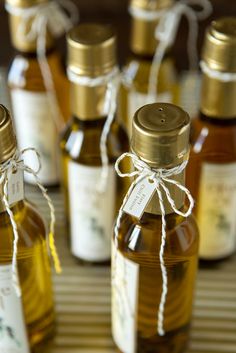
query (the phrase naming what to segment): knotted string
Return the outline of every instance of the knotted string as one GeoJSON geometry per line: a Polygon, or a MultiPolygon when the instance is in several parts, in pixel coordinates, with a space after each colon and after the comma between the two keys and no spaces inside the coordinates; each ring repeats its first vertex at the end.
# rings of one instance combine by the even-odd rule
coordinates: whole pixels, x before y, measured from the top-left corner
{"type": "Polygon", "coordinates": [[[186,167],[188,161],[185,161],[176,167],[169,169],[153,169],[136,155],[132,153],[123,153],[117,160],[115,164],[115,169],[118,175],[123,178],[127,177],[131,178],[136,177],[132,183],[124,199],[121,207],[119,211],[114,230],[115,234],[116,249],[117,247],[118,235],[123,213],[123,209],[135,186],[144,179],[147,179],[155,183],[155,188],[158,196],[160,207],[162,222],[161,245],[159,255],[162,278],[162,291],[158,313],[158,323],[157,327],[158,333],[161,337],[165,334],[164,325],[164,314],[165,306],[168,290],[168,278],[164,258],[164,254],[166,239],[166,221],[165,216],[166,214],[163,199],[163,195],[165,195],[171,207],[175,213],[186,218],[190,215],[194,206],[194,201],[188,189],[175,180],[171,179],[171,176],[179,175],[186,167]],[[177,209],[175,202],[172,197],[168,188],[168,183],[174,185],[185,193],[189,201],[189,206],[186,212],[183,212],[177,209]],[[120,169],[120,163],[127,157],[131,159],[134,169],[134,171],[127,173],[123,173],[120,169]]]}
{"type": "Polygon", "coordinates": [[[58,0],[56,1],[50,1],[47,3],[23,9],[6,4],[6,10],[12,15],[21,17],[21,21],[18,30],[17,34],[21,40],[32,42],[36,40],[36,47],[37,57],[45,86],[53,119],[58,131],[60,131],[64,125],[64,120],[60,110],[57,97],[51,70],[47,58],[46,50],[47,30],[56,38],[67,32],[78,20],[78,11],[76,5],[69,0],[58,0]],[[28,29],[29,22],[31,27],[28,29]]]}
{"type": "MultiPolygon", "coordinates": [[[[149,78],[147,101],[155,99],[158,93],[157,90],[157,85],[160,67],[167,49],[172,46],[175,40],[180,22],[182,16],[186,16],[189,24],[189,31],[187,47],[188,49],[189,65],[191,70],[197,71],[198,65],[197,43],[198,27],[198,20],[202,20],[208,17],[212,11],[212,6],[209,0],[180,0],[173,5],[170,9],[165,10],[165,9],[157,11],[146,10],[131,6],[129,10],[132,16],[147,21],[152,21],[159,20],[155,32],[155,37],[158,42],[156,50],[153,59],[150,71],[149,78]],[[193,5],[200,6],[201,10],[196,12],[191,6],[193,5]]],[[[130,88],[138,70],[137,66],[132,65],[132,69],[127,69],[124,73],[124,83],[130,88]]]]}
{"type": "Polygon", "coordinates": [[[200,61],[200,67],[203,73],[207,75],[209,77],[218,80],[222,82],[235,82],[236,80],[236,73],[224,72],[216,70],[213,69],[208,66],[206,62],[202,61],[200,61]]]}
{"type": "Polygon", "coordinates": [[[3,195],[2,200],[10,219],[13,230],[14,239],[13,244],[12,271],[13,284],[16,290],[17,295],[20,296],[21,292],[18,279],[17,268],[17,249],[18,241],[19,237],[17,224],[15,220],[14,215],[11,209],[8,198],[8,185],[11,175],[18,170],[21,170],[28,173],[33,175],[36,183],[41,191],[48,204],[50,211],[50,224],[48,240],[52,258],[54,262],[54,266],[57,273],[61,273],[61,267],[55,244],[54,236],[55,222],[55,210],[51,199],[47,193],[47,191],[40,182],[37,174],[41,168],[40,156],[37,151],[33,148],[26,148],[20,152],[16,151],[14,155],[8,160],[0,166],[0,185],[2,185],[3,191],[3,195]],[[34,152],[36,156],[38,163],[38,169],[35,171],[29,166],[24,163],[23,158],[27,152],[34,152]]]}
{"type": "Polygon", "coordinates": [[[98,192],[104,192],[106,189],[106,184],[108,176],[109,170],[109,161],[107,149],[107,140],[115,115],[117,104],[117,96],[120,82],[120,78],[119,71],[118,67],[114,67],[112,71],[105,75],[93,78],[91,77],[81,76],[77,75],[68,68],[67,72],[69,80],[74,83],[80,85],[91,87],[106,85],[107,89],[104,104],[104,115],[108,114],[107,118],[102,131],[100,142],[100,148],[102,164],[102,168],[101,177],[97,187],[98,192]]]}

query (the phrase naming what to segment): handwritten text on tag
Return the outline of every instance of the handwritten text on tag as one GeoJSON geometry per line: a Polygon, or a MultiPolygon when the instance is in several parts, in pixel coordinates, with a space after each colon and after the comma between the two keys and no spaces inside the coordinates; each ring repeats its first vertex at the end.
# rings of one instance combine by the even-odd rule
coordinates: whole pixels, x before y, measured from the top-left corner
{"type": "Polygon", "coordinates": [[[145,210],[145,209],[153,195],[156,189],[155,188],[155,183],[150,182],[147,177],[137,184],[134,188],[123,209],[123,211],[139,219],[141,218],[145,210]]]}
{"type": "Polygon", "coordinates": [[[24,187],[23,176],[23,172],[22,170],[18,170],[14,173],[11,173],[8,177],[8,199],[9,205],[11,205],[15,203],[24,199],[24,187]]]}

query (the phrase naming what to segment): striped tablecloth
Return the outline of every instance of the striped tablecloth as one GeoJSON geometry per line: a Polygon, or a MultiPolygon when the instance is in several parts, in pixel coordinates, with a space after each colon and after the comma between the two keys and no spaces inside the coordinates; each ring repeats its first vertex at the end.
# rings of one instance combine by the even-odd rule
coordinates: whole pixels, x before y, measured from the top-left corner
{"type": "MultiPolygon", "coordinates": [[[[57,319],[57,332],[53,341],[48,348],[39,353],[115,353],[110,331],[111,324],[110,315],[110,269],[105,267],[82,266],[77,264],[70,254],[67,242],[68,232],[66,226],[63,199],[60,191],[56,190],[51,193],[56,208],[57,224],[56,231],[57,243],[63,266],[63,274],[53,277],[55,292],[57,319]]],[[[187,353],[236,353],[236,257],[212,269],[200,269],[198,275],[190,346],[187,353]]],[[[33,188],[27,190],[28,198],[37,204],[45,217],[48,217],[48,208],[41,195],[33,188]]]]}

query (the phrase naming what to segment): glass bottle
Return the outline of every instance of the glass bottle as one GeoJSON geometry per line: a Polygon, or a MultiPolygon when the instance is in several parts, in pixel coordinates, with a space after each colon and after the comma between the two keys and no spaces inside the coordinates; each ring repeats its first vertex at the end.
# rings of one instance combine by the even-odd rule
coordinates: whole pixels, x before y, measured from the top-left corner
{"type": "MultiPolygon", "coordinates": [[[[12,280],[12,268],[13,246],[14,235],[11,222],[3,201],[3,184],[1,184],[0,191],[0,304],[0,326],[1,330],[0,351],[7,352],[28,353],[30,349],[43,342],[53,334],[54,330],[54,308],[52,288],[50,266],[46,241],[47,236],[44,222],[37,210],[31,203],[21,198],[10,205],[12,211],[16,222],[19,236],[17,251],[17,268],[20,288],[21,290],[21,297],[17,296],[12,280]]],[[[8,110],[2,105],[0,105],[0,168],[16,153],[16,139],[13,130],[12,122],[8,110]]],[[[23,173],[15,184],[16,188],[23,189],[23,173]]]]}
{"type": "MultiPolygon", "coordinates": [[[[158,44],[155,38],[155,29],[158,23],[158,19],[148,20],[137,17],[131,11],[131,31],[130,46],[131,54],[124,68],[125,76],[132,77],[132,84],[124,84],[121,86],[119,106],[119,113],[126,126],[129,136],[131,136],[132,118],[136,110],[147,103],[151,103],[155,101],[174,103],[178,102],[179,91],[177,81],[177,74],[173,57],[170,48],[164,57],[159,71],[157,83],[157,90],[158,94],[155,98],[148,96],[149,82],[150,72],[154,54],[158,44]]],[[[148,14],[155,12],[163,12],[170,9],[173,4],[173,0],[156,0],[152,1],[144,0],[130,0],[130,7],[138,11],[144,11],[148,14]]]]}
{"type": "Polygon", "coordinates": [[[115,52],[116,48],[116,38],[111,27],[98,24],[81,24],[68,33],[68,69],[74,78],[71,82],[71,107],[72,117],[67,126],[61,140],[64,185],[70,228],[71,251],[74,256],[83,261],[95,263],[104,263],[110,259],[110,243],[115,212],[120,205],[124,192],[125,184],[117,180],[114,168],[114,163],[117,157],[128,148],[128,137],[119,122],[115,119],[111,126],[107,139],[107,150],[109,161],[109,170],[105,189],[102,193],[98,189],[102,171],[102,164],[100,146],[102,132],[107,119],[109,105],[105,104],[107,96],[107,82],[92,87],[79,81],[87,79],[98,79],[110,74],[117,64],[115,52]]]}
{"type": "MultiPolygon", "coordinates": [[[[51,71],[52,79],[54,84],[58,106],[52,103],[47,92],[41,69],[37,55],[37,39],[30,39],[27,33],[31,27],[35,17],[24,17],[24,12],[29,11],[35,7],[49,3],[49,0],[17,0],[7,0],[7,4],[14,10],[9,14],[10,30],[13,47],[15,48],[16,52],[10,67],[8,77],[17,136],[20,150],[26,147],[35,147],[41,155],[42,168],[38,174],[43,185],[50,186],[58,185],[60,179],[59,158],[58,129],[69,116],[69,93],[68,95],[69,84],[65,75],[60,55],[56,48],[52,35],[48,31],[46,42],[46,59],[51,71]],[[25,33],[21,33],[23,25],[26,21],[26,26],[25,33]],[[54,107],[56,107],[58,114],[55,113],[54,107]],[[19,11],[19,14],[14,14],[14,11],[19,11]]],[[[36,169],[36,161],[30,153],[26,161],[36,169]]],[[[27,182],[34,183],[34,179],[29,175],[24,176],[27,182]]]]}
{"type": "Polygon", "coordinates": [[[212,22],[206,33],[203,49],[201,66],[203,73],[200,108],[199,116],[193,122],[193,128],[191,156],[187,172],[187,184],[196,201],[195,211],[200,231],[200,258],[209,262],[226,258],[235,252],[236,240],[236,220],[235,216],[236,196],[236,97],[236,82],[234,77],[236,72],[236,18],[228,17],[212,22]],[[229,79],[224,79],[228,72],[229,79]]]}
{"type": "MultiPolygon", "coordinates": [[[[164,250],[164,262],[167,270],[168,284],[168,289],[164,312],[164,335],[160,335],[158,329],[158,313],[162,292],[162,274],[160,264],[160,252],[162,233],[162,222],[160,206],[156,191],[147,205],[141,218],[139,219],[124,212],[120,220],[118,229],[113,238],[112,271],[112,326],[113,336],[118,352],[123,353],[159,352],[166,353],[178,353],[183,351],[186,346],[188,340],[192,309],[193,294],[197,265],[198,243],[198,230],[194,219],[191,215],[186,218],[175,213],[164,195],[163,199],[166,216],[166,242],[164,250]]],[[[139,108],[134,117],[131,144],[131,151],[142,161],[155,170],[161,168],[168,169],[179,166],[188,158],[189,150],[189,138],[190,120],[188,114],[176,106],[166,103],[155,103],[139,108]]],[[[169,190],[178,210],[184,210],[184,193],[178,188],[169,183],[165,183],[169,190]]],[[[180,174],[170,177],[184,186],[185,174],[184,169],[180,174]]]]}

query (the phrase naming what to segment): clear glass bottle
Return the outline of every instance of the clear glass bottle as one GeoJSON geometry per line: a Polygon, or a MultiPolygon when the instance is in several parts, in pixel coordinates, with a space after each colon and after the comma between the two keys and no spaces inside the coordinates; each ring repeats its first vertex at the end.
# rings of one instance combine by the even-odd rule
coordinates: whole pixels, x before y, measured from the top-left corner
{"type": "Polygon", "coordinates": [[[213,22],[206,33],[202,56],[202,62],[203,74],[200,109],[199,117],[193,121],[193,128],[191,156],[187,171],[187,184],[196,200],[195,212],[200,230],[200,258],[209,262],[226,258],[235,252],[236,242],[236,220],[235,216],[236,194],[236,103],[235,95],[236,91],[236,83],[234,78],[225,81],[225,75],[235,75],[236,71],[236,18],[223,18],[213,22]]]}
{"type": "MultiPolygon", "coordinates": [[[[170,48],[164,57],[159,71],[157,83],[157,90],[158,94],[156,98],[148,97],[149,79],[153,57],[158,44],[155,38],[155,29],[158,23],[158,19],[151,20],[147,20],[137,17],[133,13],[131,17],[131,38],[130,43],[131,55],[124,69],[124,70],[130,77],[134,76],[131,87],[126,86],[125,84],[121,86],[119,106],[119,113],[126,126],[129,136],[131,136],[132,118],[136,110],[142,106],[149,103],[153,103],[154,101],[174,103],[178,102],[179,91],[177,81],[177,74],[173,57],[170,48]]],[[[173,4],[173,0],[156,0],[152,1],[144,0],[130,0],[130,6],[138,11],[140,10],[151,14],[152,12],[169,10],[173,4]]]]}
{"type": "Polygon", "coordinates": [[[102,263],[110,261],[110,243],[115,213],[120,205],[125,190],[125,184],[117,180],[114,168],[114,163],[117,157],[128,148],[128,138],[122,127],[115,118],[107,138],[107,149],[109,160],[109,172],[104,192],[99,192],[98,187],[102,171],[102,165],[100,145],[101,136],[108,113],[108,108],[105,102],[107,95],[107,84],[103,83],[91,87],[75,81],[80,79],[95,78],[110,74],[117,64],[115,51],[116,47],[116,38],[111,27],[97,24],[82,24],[70,31],[68,35],[68,69],[73,75],[75,80],[71,81],[71,107],[72,117],[66,128],[61,140],[64,185],[70,228],[71,251],[78,259],[89,262],[102,263]]]}
{"type": "MultiPolygon", "coordinates": [[[[35,147],[39,152],[41,156],[42,167],[39,176],[42,183],[47,186],[57,185],[60,181],[59,154],[58,131],[58,126],[63,124],[63,120],[67,120],[69,116],[69,84],[65,75],[60,55],[55,46],[54,41],[50,33],[47,33],[46,51],[46,59],[50,68],[56,94],[59,112],[57,117],[53,110],[53,105],[46,90],[44,81],[36,52],[37,48],[36,40],[31,40],[23,34],[21,36],[22,24],[27,20],[24,16],[24,11],[28,11],[35,6],[42,4],[47,4],[48,0],[26,0],[8,0],[7,4],[16,10],[18,10],[23,13],[18,15],[12,13],[9,16],[10,28],[12,43],[16,52],[10,67],[8,79],[10,90],[15,123],[18,141],[20,149],[27,147],[35,147]]],[[[37,168],[35,159],[29,155],[26,162],[37,168]]],[[[25,177],[26,181],[30,183],[34,183],[34,179],[30,175],[25,177]]],[[[26,29],[29,30],[34,18],[30,18],[27,23],[26,29]]]]}
{"type": "MultiPolygon", "coordinates": [[[[1,186],[0,191],[0,290],[0,325],[1,329],[0,352],[7,352],[28,353],[30,349],[43,342],[53,334],[55,318],[50,266],[46,241],[47,236],[44,221],[34,206],[24,199],[22,199],[10,205],[16,222],[19,236],[17,258],[17,268],[21,293],[21,297],[17,297],[12,281],[12,267],[13,245],[14,236],[11,222],[2,199],[3,191],[1,186]]],[[[0,167],[5,163],[13,156],[16,150],[16,139],[13,130],[13,126],[9,113],[4,106],[0,105],[0,167]]],[[[21,185],[23,182],[23,176],[18,181],[21,185]]]]}
{"type": "MultiPolygon", "coordinates": [[[[121,218],[119,227],[113,238],[112,271],[112,324],[114,340],[120,353],[136,353],[147,352],[178,353],[183,352],[188,340],[192,309],[193,293],[197,267],[198,243],[198,230],[194,218],[190,216],[185,218],[174,213],[165,195],[163,199],[166,215],[166,242],[164,253],[164,260],[167,271],[168,281],[168,290],[164,313],[164,323],[165,336],[160,336],[158,332],[158,313],[163,283],[159,257],[162,233],[162,226],[161,211],[156,191],[151,198],[140,220],[124,212],[121,218]]],[[[133,120],[133,130],[130,150],[153,169],[163,168],[167,169],[175,167],[183,163],[188,157],[190,120],[188,114],[176,106],[170,104],[156,103],[141,107],[136,113],[133,120]]],[[[166,183],[178,210],[184,210],[184,193],[172,184],[166,183]]],[[[183,170],[180,174],[170,177],[184,185],[185,174],[183,170]]]]}

